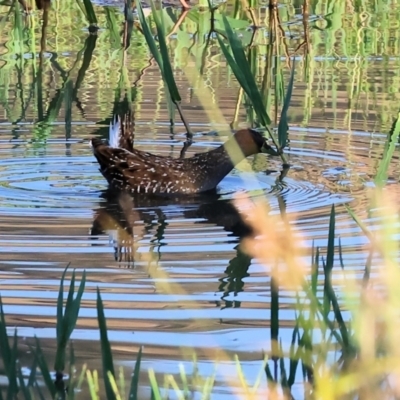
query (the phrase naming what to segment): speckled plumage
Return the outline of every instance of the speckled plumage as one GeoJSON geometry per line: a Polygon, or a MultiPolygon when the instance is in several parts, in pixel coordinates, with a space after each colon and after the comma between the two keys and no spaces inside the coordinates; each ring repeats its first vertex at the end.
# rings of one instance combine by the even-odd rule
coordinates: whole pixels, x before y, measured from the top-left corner
{"type": "Polygon", "coordinates": [[[232,170],[234,166],[228,153],[236,150],[238,144],[243,154],[236,158],[236,163],[248,156],[261,152],[262,148],[268,146],[264,137],[258,132],[248,129],[244,129],[239,131],[223,145],[211,151],[197,154],[192,157],[184,159],[176,159],[169,157],[158,156],[153,154],[135,149],[124,128],[124,124],[120,124],[117,119],[110,127],[110,146],[97,138],[91,140],[93,152],[100,166],[100,171],[113,189],[135,193],[177,193],[188,194],[204,192],[215,189],[219,182],[232,170]]]}

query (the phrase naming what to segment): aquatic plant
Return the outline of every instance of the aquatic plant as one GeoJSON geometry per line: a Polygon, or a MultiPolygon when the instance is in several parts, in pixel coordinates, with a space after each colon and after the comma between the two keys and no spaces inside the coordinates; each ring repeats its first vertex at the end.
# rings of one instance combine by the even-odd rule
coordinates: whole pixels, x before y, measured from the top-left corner
{"type": "Polygon", "coordinates": [[[138,14],[143,31],[144,36],[149,47],[151,53],[159,66],[163,79],[168,91],[168,98],[176,107],[179,113],[187,131],[187,136],[188,140],[192,140],[193,133],[187,120],[184,115],[180,104],[181,102],[181,97],[178,90],[172,70],[172,68],[167,48],[163,14],[158,15],[154,5],[153,1],[150,1],[152,12],[152,16],[156,26],[159,45],[160,49],[157,46],[143,12],[142,6],[140,2],[137,3],[138,14]]]}
{"type": "Polygon", "coordinates": [[[89,24],[89,32],[93,33],[97,32],[98,28],[98,21],[91,0],[76,0],[76,1],[84,15],[89,24]]]}

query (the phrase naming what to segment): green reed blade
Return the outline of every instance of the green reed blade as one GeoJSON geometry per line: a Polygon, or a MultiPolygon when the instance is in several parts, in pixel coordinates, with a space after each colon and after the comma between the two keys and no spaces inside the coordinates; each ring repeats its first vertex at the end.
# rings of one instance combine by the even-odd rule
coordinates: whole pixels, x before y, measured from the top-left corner
{"type": "MultiPolygon", "coordinates": [[[[216,373],[214,370],[214,372],[211,376],[207,377],[203,385],[201,396],[201,399],[208,400],[212,399],[211,398],[211,394],[213,390],[215,382],[216,373]]],[[[187,398],[191,398],[189,395],[188,397],[184,397],[187,398]]]]}
{"type": "MultiPolygon", "coordinates": [[[[69,324],[68,331],[68,339],[74,328],[75,328],[80,308],[81,301],[83,294],[85,286],[86,280],[86,272],[84,269],[82,276],[78,291],[77,291],[75,299],[74,299],[69,303],[67,302],[66,306],[65,313],[69,318],[70,326],[69,324]],[[69,312],[69,314],[67,314],[67,309],[69,312]]],[[[72,279],[71,281],[71,286],[72,284],[72,279]]]]}
{"type": "Polygon", "coordinates": [[[313,242],[311,255],[312,253],[312,264],[311,285],[311,291],[316,298],[317,294],[317,288],[319,269],[319,248],[315,249],[314,244],[314,240],[313,242]]]}
{"type": "MultiPolygon", "coordinates": [[[[193,134],[188,122],[183,113],[180,103],[181,99],[172,71],[172,67],[169,58],[164,29],[164,24],[163,15],[161,12],[161,20],[158,16],[153,3],[151,1],[152,13],[156,26],[160,49],[159,51],[144,16],[140,1],[137,5],[138,14],[142,27],[144,36],[152,54],[159,66],[165,86],[168,88],[169,98],[174,102],[179,113],[182,121],[185,126],[187,131],[186,135],[189,142],[192,140],[193,134]]],[[[172,120],[172,114],[170,111],[170,117],[172,120]]]]}
{"type": "Polygon", "coordinates": [[[0,296],[0,344],[1,342],[0,351],[0,355],[2,358],[5,371],[7,376],[9,375],[9,368],[12,356],[11,354],[11,350],[7,333],[6,325],[5,321],[5,317],[1,294],[0,296]]]}
{"type": "Polygon", "coordinates": [[[270,328],[271,344],[273,351],[273,356],[277,355],[274,349],[277,343],[279,334],[279,288],[277,280],[275,278],[271,278],[270,283],[271,296],[270,317],[270,328]]]}
{"type": "Polygon", "coordinates": [[[132,33],[133,32],[134,18],[132,8],[132,0],[126,0],[125,3],[125,8],[124,12],[125,16],[124,33],[124,48],[127,49],[130,45],[132,33]]]}
{"type": "Polygon", "coordinates": [[[13,45],[15,46],[15,51],[17,54],[17,52],[21,54],[21,56],[24,52],[24,27],[22,13],[21,8],[17,0],[14,0],[14,6],[13,4],[14,12],[14,24],[13,28],[14,34],[14,41],[13,45]]]}
{"type": "Polygon", "coordinates": [[[159,66],[162,75],[164,78],[164,70],[163,61],[159,50],[158,49],[155,41],[145,18],[142,7],[141,2],[137,2],[137,9],[138,15],[143,32],[146,41],[151,53],[159,66]]]}
{"type": "MultiPolygon", "coordinates": [[[[328,237],[327,255],[326,262],[324,270],[325,276],[324,289],[328,302],[331,303],[335,318],[339,326],[339,331],[340,331],[345,348],[348,349],[350,344],[348,329],[347,328],[342,315],[339,304],[332,285],[332,271],[334,263],[334,250],[335,228],[335,217],[336,219],[335,207],[336,206],[332,205],[330,216],[329,228],[328,237]]],[[[326,306],[326,312],[329,312],[326,306]]]]}
{"type": "Polygon", "coordinates": [[[275,383],[275,379],[274,379],[272,374],[271,371],[271,370],[268,363],[266,363],[265,370],[266,376],[268,383],[275,383]]]}
{"type": "Polygon", "coordinates": [[[330,301],[328,293],[328,286],[329,284],[327,278],[330,275],[327,272],[326,264],[324,259],[322,259],[322,265],[325,276],[324,281],[323,299],[322,306],[321,310],[323,317],[325,320],[329,318],[330,306],[330,301]]]}
{"type": "MultiPolygon", "coordinates": [[[[83,365],[83,366],[77,382],[75,387],[78,392],[80,390],[85,379],[87,368],[86,364],[83,365]]],[[[69,400],[73,400],[74,396],[73,393],[69,399],[69,400]]]]}
{"type": "Polygon", "coordinates": [[[243,71],[242,70],[238,65],[226,46],[225,45],[219,35],[217,37],[220,46],[225,58],[226,58],[228,64],[234,74],[240,85],[249,97],[250,91],[250,87],[249,89],[248,84],[243,71]]]}
{"type": "MultiPolygon", "coordinates": [[[[281,380],[280,380],[282,388],[283,388],[285,392],[288,387],[287,374],[285,365],[284,360],[285,362],[284,357],[280,357],[279,360],[280,374],[281,380]]],[[[280,350],[282,354],[282,347],[280,343],[280,350]]]]}
{"type": "Polygon", "coordinates": [[[70,263],[68,263],[62,275],[60,283],[58,296],[57,303],[56,325],[56,333],[57,337],[61,337],[63,326],[63,300],[64,282],[66,273],[70,263]]]}
{"type": "Polygon", "coordinates": [[[335,207],[336,206],[332,205],[331,210],[329,223],[328,238],[327,250],[326,263],[326,268],[328,273],[330,274],[333,268],[334,262],[334,250],[335,244],[334,246],[335,236],[335,217],[336,219],[335,207]]]}
{"type": "Polygon", "coordinates": [[[17,370],[18,377],[20,390],[23,395],[24,399],[25,400],[32,400],[31,392],[25,383],[24,377],[22,373],[21,367],[18,363],[17,370]]]}
{"type": "Polygon", "coordinates": [[[133,22],[134,21],[133,10],[132,12],[133,5],[133,1],[131,0],[125,0],[125,5],[124,10],[125,20],[133,22]]]}
{"type": "Polygon", "coordinates": [[[141,346],[140,346],[135,365],[132,377],[131,382],[130,390],[128,399],[131,400],[137,400],[138,398],[139,378],[140,369],[142,354],[143,347],[141,346]]]}
{"type": "Polygon", "coordinates": [[[396,119],[393,124],[388,136],[385,147],[384,153],[381,160],[375,177],[374,182],[378,187],[382,187],[386,184],[388,177],[388,169],[398,142],[399,137],[400,133],[400,112],[399,112],[396,119]]]}
{"type": "Polygon", "coordinates": [[[182,390],[184,398],[188,398],[190,393],[190,390],[186,372],[183,364],[181,362],[179,365],[179,373],[181,380],[183,389],[182,390]]]}
{"type": "Polygon", "coordinates": [[[283,107],[281,112],[280,119],[278,126],[278,135],[279,145],[281,149],[285,148],[287,144],[288,136],[288,128],[289,130],[288,121],[288,110],[290,105],[292,94],[294,81],[295,63],[295,58],[293,58],[292,65],[291,73],[289,83],[285,95],[283,107]]]}
{"type": "Polygon", "coordinates": [[[0,387],[0,400],[3,400],[2,391],[0,387]]]}
{"type": "Polygon", "coordinates": [[[15,397],[18,391],[17,377],[16,372],[17,372],[16,365],[18,357],[17,350],[17,341],[18,343],[17,334],[17,330],[14,331],[14,340],[11,348],[10,343],[7,333],[4,310],[3,307],[1,296],[0,297],[0,355],[2,358],[4,371],[8,379],[7,400],[15,397]]]}
{"type": "Polygon", "coordinates": [[[295,379],[298,365],[299,361],[299,351],[295,351],[296,338],[298,342],[299,334],[299,327],[297,324],[293,330],[289,354],[289,376],[287,382],[289,389],[294,383],[295,379]]]}
{"type": "Polygon", "coordinates": [[[374,251],[374,250],[372,247],[369,252],[367,260],[365,265],[363,279],[363,286],[366,286],[368,283],[370,279],[371,270],[374,251]]]}
{"type": "Polygon", "coordinates": [[[65,87],[64,94],[65,119],[65,135],[66,139],[70,139],[71,137],[72,123],[72,112],[73,92],[74,90],[72,81],[68,80],[65,87]]]}
{"type": "Polygon", "coordinates": [[[82,0],[86,12],[85,14],[89,24],[93,25],[97,25],[98,23],[97,19],[91,0],[82,0]]]}
{"type": "Polygon", "coordinates": [[[282,103],[282,101],[284,94],[284,87],[283,80],[284,82],[283,74],[283,70],[280,55],[277,54],[273,56],[274,62],[274,102],[275,114],[276,114],[274,119],[276,123],[277,114],[278,110],[282,103]]]}
{"type": "Polygon", "coordinates": [[[73,367],[74,366],[76,361],[75,360],[75,354],[74,349],[73,342],[70,342],[69,346],[70,350],[69,361],[71,367],[73,367]]]}
{"type": "MultiPolygon", "coordinates": [[[[271,121],[267,113],[266,108],[263,102],[261,94],[256,84],[254,77],[251,72],[250,66],[247,59],[242,43],[232,29],[226,17],[223,15],[223,21],[228,41],[232,51],[233,57],[227,59],[228,63],[236,77],[250,99],[261,124],[266,127],[266,126],[270,125],[271,121]],[[242,73],[237,74],[239,69],[242,73]]],[[[221,46],[222,40],[218,37],[219,42],[225,56],[226,58],[227,49],[221,46]]]]}
{"type": "MultiPolygon", "coordinates": [[[[57,305],[57,324],[61,323],[59,329],[57,325],[57,347],[54,367],[56,371],[63,371],[65,367],[66,348],[70,337],[75,328],[78,316],[82,297],[86,281],[86,271],[83,272],[81,280],[75,299],[74,300],[75,286],[75,271],[73,271],[71,278],[69,290],[64,310],[64,314],[62,311],[63,297],[62,285],[60,287],[57,305]]],[[[65,275],[65,270],[61,281],[63,282],[65,275]]]]}
{"type": "Polygon", "coordinates": [[[254,111],[258,118],[259,123],[266,128],[270,124],[270,120],[263,103],[261,97],[257,95],[257,93],[248,81],[246,75],[246,71],[250,76],[249,67],[246,59],[244,66],[238,62],[236,58],[232,57],[229,51],[219,36],[217,36],[218,41],[221,49],[226,59],[229,66],[234,74],[240,85],[243,89],[251,102],[253,106],[254,111]]]}
{"type": "Polygon", "coordinates": [[[370,241],[371,243],[373,239],[373,236],[370,231],[364,223],[364,222],[359,219],[358,217],[348,205],[345,205],[346,209],[348,213],[359,227],[362,231],[367,237],[370,241]]]}
{"type": "Polygon", "coordinates": [[[84,15],[87,21],[89,22],[88,19],[87,12],[83,3],[82,0],[76,0],[76,2],[78,5],[80,9],[84,15]]]}
{"type": "MultiPolygon", "coordinates": [[[[83,82],[87,71],[92,61],[93,54],[96,47],[98,36],[96,35],[88,35],[85,41],[84,47],[79,53],[83,53],[83,57],[81,66],[78,71],[75,83],[73,90],[72,99],[76,101],[77,99],[77,93],[83,82]]],[[[67,82],[63,85],[66,86],[67,82]]],[[[79,59],[77,56],[77,60],[79,59]]]]}
{"type": "Polygon", "coordinates": [[[152,399],[157,400],[162,400],[162,399],[159,386],[153,369],[149,369],[148,372],[149,379],[152,392],[152,399]]]}
{"type": "Polygon", "coordinates": [[[111,43],[113,47],[118,47],[120,44],[120,36],[117,18],[116,17],[116,11],[114,8],[110,7],[104,7],[105,14],[106,18],[108,31],[110,32],[110,37],[111,43]]]}
{"type": "Polygon", "coordinates": [[[152,11],[152,16],[154,20],[156,26],[158,39],[163,66],[164,74],[163,72],[163,77],[168,87],[170,96],[174,103],[180,102],[181,98],[173,75],[172,68],[169,57],[168,50],[166,43],[164,24],[163,14],[161,12],[161,20],[158,16],[158,13],[156,9],[152,0],[150,0],[152,11]]]}
{"type": "Polygon", "coordinates": [[[170,126],[172,131],[175,124],[175,118],[176,110],[175,103],[173,102],[169,93],[168,87],[166,87],[166,91],[168,92],[167,99],[167,105],[169,120],[170,126]]]}
{"type": "Polygon", "coordinates": [[[342,250],[341,238],[339,237],[338,249],[339,255],[339,259],[340,265],[343,271],[345,269],[342,250]]]}
{"type": "Polygon", "coordinates": [[[76,376],[75,361],[75,356],[73,344],[71,341],[69,344],[69,368],[68,373],[69,377],[68,388],[68,392],[67,396],[68,400],[73,400],[74,398],[74,394],[77,388],[76,376]]]}
{"type": "Polygon", "coordinates": [[[100,333],[100,339],[102,356],[103,376],[107,399],[112,400],[116,399],[108,374],[109,371],[115,379],[115,373],[110,343],[108,339],[106,320],[104,313],[104,308],[100,293],[99,288],[97,288],[97,315],[100,333]]]}
{"type": "Polygon", "coordinates": [[[11,357],[9,361],[8,372],[7,379],[8,377],[8,383],[7,394],[6,398],[11,400],[11,399],[15,398],[19,390],[17,381],[18,359],[18,351],[17,344],[18,340],[17,335],[17,331],[15,328],[13,339],[13,344],[11,350],[11,357]]]}
{"type": "Polygon", "coordinates": [[[34,356],[33,362],[30,369],[30,374],[28,380],[28,387],[33,387],[35,382],[36,382],[37,363],[37,358],[35,357],[34,356]]]}
{"type": "Polygon", "coordinates": [[[55,397],[56,393],[56,388],[54,384],[53,380],[50,374],[48,366],[41,348],[39,339],[35,336],[34,339],[35,339],[36,347],[35,349],[31,349],[36,358],[37,362],[37,364],[41,372],[44,382],[52,397],[53,398],[55,397]]]}
{"type": "Polygon", "coordinates": [[[47,400],[49,399],[45,399],[45,398],[39,385],[37,381],[35,381],[35,386],[34,384],[35,392],[36,393],[40,396],[40,400],[47,400]]]}

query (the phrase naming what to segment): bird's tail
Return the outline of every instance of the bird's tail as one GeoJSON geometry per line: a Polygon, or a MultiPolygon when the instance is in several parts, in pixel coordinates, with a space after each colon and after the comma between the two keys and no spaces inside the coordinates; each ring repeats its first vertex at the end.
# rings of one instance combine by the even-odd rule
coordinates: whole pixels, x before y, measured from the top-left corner
{"type": "Polygon", "coordinates": [[[121,133],[121,126],[119,117],[116,114],[113,119],[110,123],[109,130],[109,145],[112,147],[116,147],[114,148],[120,147],[121,133]]]}
{"type": "Polygon", "coordinates": [[[133,151],[134,126],[132,113],[128,112],[121,117],[115,116],[112,123],[110,123],[109,132],[109,143],[110,147],[122,148],[131,152],[133,151]]]}

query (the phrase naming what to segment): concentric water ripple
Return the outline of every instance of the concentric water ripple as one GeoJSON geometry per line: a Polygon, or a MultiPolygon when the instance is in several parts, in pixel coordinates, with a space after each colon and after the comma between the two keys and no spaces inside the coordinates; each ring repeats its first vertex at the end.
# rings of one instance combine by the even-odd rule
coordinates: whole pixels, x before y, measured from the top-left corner
{"type": "MultiPolygon", "coordinates": [[[[0,159],[0,213],[24,215],[50,215],[56,213],[60,216],[88,217],[86,210],[93,208],[98,200],[100,191],[106,189],[106,183],[100,174],[96,163],[91,155],[84,156],[58,156],[20,157],[0,159]]],[[[234,193],[241,192],[247,192],[251,195],[260,196],[260,189],[264,194],[273,193],[279,193],[287,202],[289,211],[295,211],[299,212],[329,205],[334,203],[351,201],[351,197],[331,194],[320,185],[316,185],[310,182],[286,178],[283,183],[277,183],[277,173],[268,176],[261,172],[239,172],[235,170],[219,184],[218,191],[222,199],[231,199],[234,193]]],[[[56,146],[63,144],[57,141],[56,146]]],[[[174,203],[179,207],[179,201],[174,203]]],[[[54,145],[50,140],[49,146],[54,145]]]]}

